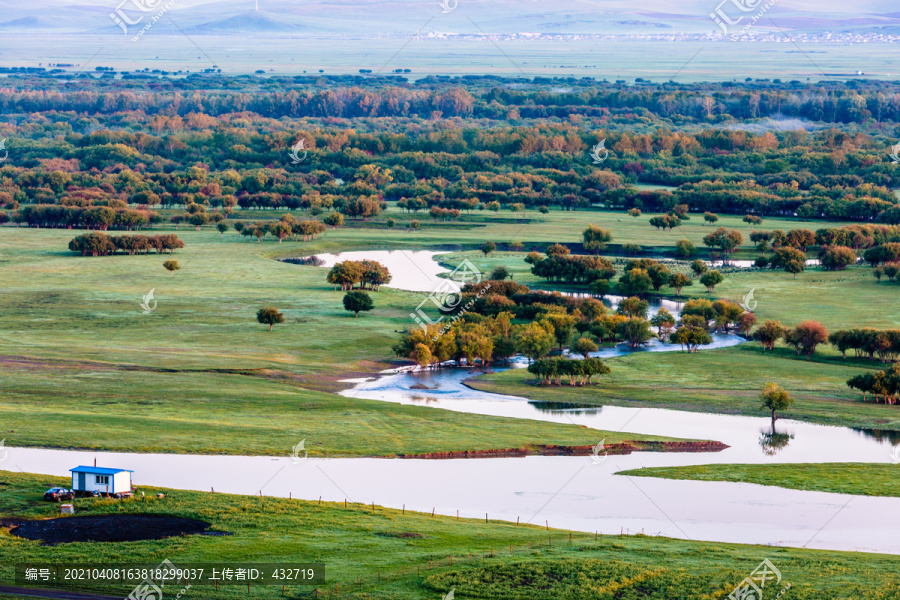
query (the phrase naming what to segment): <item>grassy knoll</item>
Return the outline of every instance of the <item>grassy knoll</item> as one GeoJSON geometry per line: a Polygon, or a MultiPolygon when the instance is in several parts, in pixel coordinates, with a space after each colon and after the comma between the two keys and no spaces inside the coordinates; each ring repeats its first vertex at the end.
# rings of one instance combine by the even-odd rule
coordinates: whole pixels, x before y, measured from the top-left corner
{"type": "MultiPolygon", "coordinates": [[[[146,488],[148,492],[165,491],[166,499],[147,498],[116,502],[88,499],[75,501],[80,514],[152,514],[197,518],[210,523],[212,530],[234,533],[226,537],[191,536],[125,543],[73,543],[49,547],[13,536],[0,528],[1,583],[11,583],[12,565],[26,561],[45,562],[147,563],[167,558],[175,564],[234,561],[253,562],[321,562],[326,564],[327,584],[319,587],[333,598],[424,600],[436,598],[455,588],[457,597],[478,599],[555,598],[723,598],[766,557],[780,569],[793,598],[886,598],[897,592],[900,557],[686,541],[640,536],[595,536],[565,532],[505,523],[452,518],[366,506],[229,495],[146,488]]],[[[64,483],[64,479],[0,471],[0,513],[25,518],[52,517],[57,506],[39,500],[45,486],[64,483]]],[[[247,598],[245,587],[194,587],[186,597],[247,598]]],[[[256,587],[251,597],[280,598],[280,587],[256,587]]],[[[313,589],[288,586],[286,598],[306,597],[313,589]]],[[[118,588],[96,588],[108,592],[128,592],[118,588]]]]}
{"type": "Polygon", "coordinates": [[[746,344],[737,347],[689,354],[680,352],[660,353],[638,353],[606,360],[612,372],[602,377],[600,385],[589,388],[569,387],[535,387],[534,377],[521,368],[479,377],[470,383],[478,389],[522,396],[539,401],[638,406],[756,416],[766,416],[760,409],[759,393],[767,381],[776,381],[796,397],[796,403],[779,416],[825,424],[900,430],[900,414],[896,407],[862,402],[861,395],[846,387],[846,379],[871,367],[869,362],[849,360],[845,364],[839,357],[823,361],[807,361],[784,349],[764,355],[758,344],[746,344]]]}
{"type": "Polygon", "coordinates": [[[621,472],[625,475],[687,480],[742,482],[796,489],[860,495],[900,497],[900,465],[887,464],[837,463],[817,464],[775,464],[763,465],[739,464],[637,469],[621,472]]]}

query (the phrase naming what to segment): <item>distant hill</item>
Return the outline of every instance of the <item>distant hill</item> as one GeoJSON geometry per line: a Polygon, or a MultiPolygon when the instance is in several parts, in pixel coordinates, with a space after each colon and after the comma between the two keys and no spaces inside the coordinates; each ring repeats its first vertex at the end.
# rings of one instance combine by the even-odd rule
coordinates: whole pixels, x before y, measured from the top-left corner
{"type": "Polygon", "coordinates": [[[199,33],[283,33],[294,33],[311,32],[313,28],[294,21],[294,19],[288,20],[281,16],[261,11],[250,11],[230,17],[202,24],[192,28],[192,31],[199,33]]]}
{"type": "MultiPolygon", "coordinates": [[[[259,0],[259,11],[254,10],[256,0],[178,0],[166,14],[178,26],[166,25],[173,33],[188,32],[213,35],[303,35],[309,33],[375,34],[388,33],[408,34],[424,28],[461,33],[492,33],[507,34],[528,32],[582,34],[609,34],[712,33],[719,30],[710,17],[719,0],[685,0],[675,3],[667,0],[559,0],[447,0],[454,10],[443,12],[440,0],[289,0],[259,0]]],[[[849,30],[900,25],[896,0],[815,0],[778,0],[757,28],[774,28],[769,18],[785,29],[793,31],[849,30]]],[[[121,36],[122,32],[110,18],[110,13],[116,10],[116,3],[109,0],[0,0],[1,31],[56,30],[121,36]]],[[[152,12],[141,14],[131,3],[125,3],[120,9],[131,18],[152,16],[152,12]]],[[[161,21],[156,29],[169,32],[161,21]]]]}
{"type": "Polygon", "coordinates": [[[10,31],[11,30],[25,30],[48,29],[55,29],[60,28],[61,24],[56,21],[36,16],[27,16],[0,23],[0,30],[10,31]]]}

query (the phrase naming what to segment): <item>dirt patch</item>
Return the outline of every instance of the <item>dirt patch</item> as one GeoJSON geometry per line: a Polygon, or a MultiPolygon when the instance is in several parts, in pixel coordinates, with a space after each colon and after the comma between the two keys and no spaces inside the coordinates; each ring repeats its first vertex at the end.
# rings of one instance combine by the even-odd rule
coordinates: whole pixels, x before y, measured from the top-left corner
{"type": "Polygon", "coordinates": [[[160,539],[175,536],[197,534],[204,532],[211,524],[200,520],[162,515],[100,515],[96,516],[78,516],[39,520],[7,522],[6,527],[11,525],[10,534],[32,540],[40,541],[45,545],[54,545],[63,543],[97,541],[102,542],[116,542],[160,539]]]}
{"type": "MultiPolygon", "coordinates": [[[[596,446],[576,446],[536,445],[521,448],[442,452],[411,455],[398,455],[397,458],[416,459],[448,459],[471,458],[520,457],[537,455],[544,456],[593,456],[596,446]]],[[[603,454],[616,455],[626,455],[636,451],[671,452],[717,452],[730,447],[725,444],[715,441],[691,441],[677,442],[638,441],[613,444],[606,444],[602,449],[603,454]]]]}

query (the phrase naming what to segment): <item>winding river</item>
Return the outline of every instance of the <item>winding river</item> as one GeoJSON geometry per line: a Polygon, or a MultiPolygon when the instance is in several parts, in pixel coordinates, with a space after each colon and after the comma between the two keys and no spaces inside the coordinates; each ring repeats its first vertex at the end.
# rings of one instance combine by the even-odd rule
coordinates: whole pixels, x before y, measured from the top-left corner
{"type": "MultiPolygon", "coordinates": [[[[679,481],[616,475],[617,471],[646,467],[725,463],[846,462],[891,462],[892,440],[847,428],[779,420],[780,444],[765,444],[769,419],[676,411],[663,409],[548,407],[516,397],[480,392],[466,386],[463,381],[477,373],[467,369],[445,369],[438,372],[390,372],[354,383],[343,395],[469,413],[574,424],[604,430],[721,441],[731,447],[718,453],[668,453],[640,452],[624,456],[491,458],[450,460],[388,459],[330,459],[138,454],[11,448],[0,468],[65,476],[72,467],[98,460],[99,465],[134,469],[134,484],[221,492],[357,502],[465,517],[499,519],[591,532],[641,533],[688,539],[900,554],[900,500],[791,490],[740,483],[679,481]]],[[[395,276],[391,286],[418,291],[432,290],[441,269],[429,252],[361,253],[385,264],[395,276]]],[[[719,336],[712,346],[719,347],[741,343],[735,336],[719,336]]],[[[655,343],[649,351],[672,351],[680,348],[655,343]]],[[[626,352],[620,348],[602,350],[598,355],[609,356],[626,352]]],[[[332,264],[338,257],[321,257],[332,264]]],[[[345,252],[339,259],[356,258],[345,252]]]]}

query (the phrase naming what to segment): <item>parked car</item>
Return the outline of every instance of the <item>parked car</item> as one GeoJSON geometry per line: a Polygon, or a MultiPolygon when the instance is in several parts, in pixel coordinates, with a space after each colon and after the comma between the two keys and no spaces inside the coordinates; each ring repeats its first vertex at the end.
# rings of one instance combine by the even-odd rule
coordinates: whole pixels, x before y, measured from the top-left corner
{"type": "Polygon", "coordinates": [[[44,494],[44,499],[50,501],[58,502],[64,500],[73,500],[75,497],[75,493],[71,490],[63,488],[55,487],[47,490],[44,494]]]}

